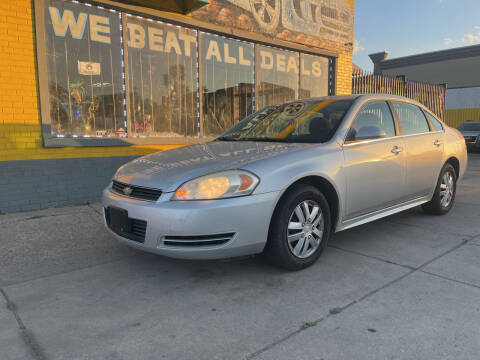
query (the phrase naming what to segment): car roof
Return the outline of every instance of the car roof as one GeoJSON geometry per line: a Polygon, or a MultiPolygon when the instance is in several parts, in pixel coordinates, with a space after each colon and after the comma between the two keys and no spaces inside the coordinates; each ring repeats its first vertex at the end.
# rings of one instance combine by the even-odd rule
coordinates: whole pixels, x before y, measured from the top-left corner
{"type": "Polygon", "coordinates": [[[286,102],[286,103],[298,101],[320,101],[336,99],[336,100],[351,99],[353,100],[358,99],[369,100],[367,99],[378,100],[394,100],[412,103],[418,105],[425,106],[415,100],[402,96],[387,94],[373,93],[375,94],[361,94],[341,95],[309,98],[294,100],[286,102]]]}
{"type": "Polygon", "coordinates": [[[413,99],[402,96],[387,94],[373,93],[375,94],[362,94],[340,95],[320,97],[316,97],[291,100],[280,104],[287,104],[302,101],[312,102],[316,101],[337,100],[355,100],[359,101],[366,102],[370,100],[391,101],[395,101],[406,102],[420,107],[426,110],[433,115],[433,112],[421,103],[413,99]]]}

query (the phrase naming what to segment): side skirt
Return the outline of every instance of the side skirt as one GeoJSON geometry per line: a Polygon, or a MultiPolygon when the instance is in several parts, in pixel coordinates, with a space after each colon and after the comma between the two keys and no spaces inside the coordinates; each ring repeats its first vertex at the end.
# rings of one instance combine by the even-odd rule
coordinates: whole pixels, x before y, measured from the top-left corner
{"type": "Polygon", "coordinates": [[[428,197],[423,197],[415,199],[400,204],[370,213],[350,219],[344,222],[337,228],[335,232],[343,231],[344,230],[370,222],[404,211],[411,208],[424,204],[430,200],[428,197]]]}

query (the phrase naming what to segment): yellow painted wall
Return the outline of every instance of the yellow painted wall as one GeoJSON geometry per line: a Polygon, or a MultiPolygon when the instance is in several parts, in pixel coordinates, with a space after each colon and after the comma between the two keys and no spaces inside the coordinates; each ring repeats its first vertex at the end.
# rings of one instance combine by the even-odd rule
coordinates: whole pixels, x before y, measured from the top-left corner
{"type": "Polygon", "coordinates": [[[0,161],[35,159],[121,156],[130,156],[147,154],[151,152],[175,147],[175,145],[141,146],[45,148],[42,145],[41,125],[38,107],[36,69],[34,53],[34,26],[32,18],[32,5],[30,0],[9,0],[0,2],[0,65],[0,161]]]}
{"type": "Polygon", "coordinates": [[[469,109],[460,109],[446,110],[445,123],[452,127],[457,127],[464,122],[469,120],[472,121],[480,121],[480,108],[471,108],[469,109]]]}
{"type": "Polygon", "coordinates": [[[351,94],[352,88],[352,72],[353,74],[352,65],[352,52],[348,53],[340,53],[337,59],[336,89],[336,95],[347,95],[351,94]]]}
{"type": "MultiPolygon", "coordinates": [[[[337,60],[336,88],[336,95],[346,95],[351,94],[352,88],[352,72],[353,65],[352,61],[353,55],[353,46],[346,46],[343,44],[339,44],[340,48],[339,56],[337,60]]],[[[355,0],[345,0],[346,4],[350,7],[353,14],[355,9],[355,0]]],[[[352,33],[350,41],[353,45],[354,39],[354,34],[352,33]]]]}
{"type": "MultiPolygon", "coordinates": [[[[32,4],[30,0],[9,0],[0,2],[0,68],[0,161],[60,158],[127,156],[141,155],[178,146],[174,145],[103,147],[87,147],[43,148],[42,143],[41,124],[39,112],[35,58],[34,33],[34,25],[32,15],[32,4]]],[[[352,54],[352,47],[346,47],[338,58],[337,77],[337,94],[351,94],[352,54]]],[[[345,1],[354,9],[354,0],[345,1]]]]}

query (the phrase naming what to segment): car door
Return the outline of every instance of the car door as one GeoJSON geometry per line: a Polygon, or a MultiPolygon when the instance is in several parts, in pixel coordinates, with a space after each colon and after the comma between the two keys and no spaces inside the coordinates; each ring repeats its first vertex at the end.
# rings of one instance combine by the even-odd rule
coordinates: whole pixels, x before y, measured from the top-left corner
{"type": "Polygon", "coordinates": [[[444,135],[443,131],[437,131],[433,125],[428,122],[423,111],[418,106],[404,102],[400,102],[394,101],[392,105],[397,117],[404,140],[405,144],[406,164],[407,168],[406,173],[406,191],[409,199],[421,198],[431,193],[437,182],[439,174],[442,164],[444,135]]]}
{"type": "Polygon", "coordinates": [[[404,193],[406,171],[405,166],[405,156],[403,140],[396,136],[397,131],[390,107],[385,101],[374,101],[364,105],[355,117],[343,146],[344,160],[344,170],[346,182],[346,199],[344,220],[348,220],[392,206],[401,201],[404,193]],[[369,131],[372,136],[367,136],[369,131]]]}

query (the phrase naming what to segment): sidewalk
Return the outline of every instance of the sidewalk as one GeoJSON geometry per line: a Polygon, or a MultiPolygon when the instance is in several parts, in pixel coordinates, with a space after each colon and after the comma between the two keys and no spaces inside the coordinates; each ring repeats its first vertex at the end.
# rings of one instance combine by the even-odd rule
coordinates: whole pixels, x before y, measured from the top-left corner
{"type": "Polygon", "coordinates": [[[129,359],[309,359],[478,359],[480,347],[480,154],[472,154],[470,158],[468,173],[458,187],[456,205],[448,215],[441,217],[429,216],[416,209],[336,234],[318,263],[302,272],[290,273],[265,265],[260,257],[223,261],[188,261],[174,260],[135,251],[116,242],[104,229],[99,204],[56,208],[33,212],[2,215],[0,221],[0,359],[129,359]]]}

